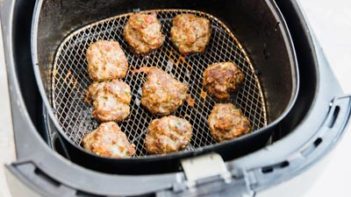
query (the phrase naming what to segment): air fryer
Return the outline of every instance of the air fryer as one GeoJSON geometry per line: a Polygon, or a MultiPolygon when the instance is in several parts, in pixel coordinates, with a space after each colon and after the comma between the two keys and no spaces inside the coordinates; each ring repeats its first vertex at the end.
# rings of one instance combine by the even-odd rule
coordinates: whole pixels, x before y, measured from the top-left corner
{"type": "MultiPolygon", "coordinates": [[[[350,114],[350,97],[344,96],[329,67],[318,44],[310,33],[296,2],[292,1],[225,1],[109,1],[91,1],[87,2],[75,1],[6,1],[1,4],[1,11],[6,59],[8,71],[15,138],[17,153],[17,161],[7,166],[9,176],[24,183],[37,192],[43,195],[96,196],[153,195],[167,196],[232,195],[253,195],[258,192],[299,174],[329,151],[341,136],[347,124],[350,114]],[[99,23],[99,21],[127,13],[152,9],[167,10],[167,9],[188,10],[204,13],[222,22],[224,27],[228,27],[242,47],[242,54],[247,55],[252,67],[247,72],[258,79],[262,94],[267,119],[267,123],[257,127],[252,133],[235,140],[219,144],[210,143],[192,149],[169,155],[145,156],[128,159],[109,159],[96,156],[85,151],[69,137],[57,116],[52,100],[52,70],[64,40],[89,24],[99,23]]],[[[247,109],[244,101],[241,107],[247,109]]],[[[211,41],[220,41],[213,37],[211,41]]],[[[234,96],[233,103],[238,103],[234,96]]],[[[190,120],[197,120],[194,115],[190,120]]]]}

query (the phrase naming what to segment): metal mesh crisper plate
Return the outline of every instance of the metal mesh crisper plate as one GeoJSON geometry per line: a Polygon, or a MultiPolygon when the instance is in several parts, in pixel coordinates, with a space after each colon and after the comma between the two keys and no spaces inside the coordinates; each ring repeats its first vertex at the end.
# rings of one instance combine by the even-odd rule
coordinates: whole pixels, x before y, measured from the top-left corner
{"type": "Polygon", "coordinates": [[[189,151],[216,143],[210,135],[207,123],[207,117],[216,101],[209,96],[204,98],[200,96],[202,91],[202,74],[206,67],[211,63],[225,61],[233,61],[241,68],[245,75],[245,82],[238,92],[233,95],[230,101],[240,107],[245,114],[250,120],[254,130],[263,127],[267,124],[265,104],[262,90],[254,69],[248,57],[238,41],[230,31],[221,21],[210,15],[202,12],[189,10],[155,10],[162,25],[162,30],[166,37],[164,45],[159,49],[146,56],[135,55],[129,48],[123,38],[123,28],[131,13],[112,17],[86,26],[70,34],[60,45],[55,57],[52,73],[52,103],[55,114],[66,136],[74,143],[79,145],[84,135],[97,127],[99,123],[91,117],[91,107],[84,103],[85,90],[92,81],[89,79],[85,54],[89,44],[101,39],[118,41],[126,53],[129,63],[129,71],[124,81],[130,85],[132,92],[131,112],[128,118],[119,124],[128,137],[130,141],[136,145],[137,151],[136,157],[146,157],[143,141],[149,122],[157,117],[151,114],[140,105],[141,87],[145,79],[145,74],[132,74],[130,71],[143,66],[156,66],[166,71],[182,82],[189,84],[189,92],[196,103],[192,108],[186,103],[177,110],[174,114],[190,121],[193,127],[193,136],[190,144],[185,151],[189,151]],[[210,19],[212,28],[212,36],[205,53],[191,55],[187,57],[182,57],[170,41],[169,36],[172,18],[180,13],[192,13],[210,19]]]}

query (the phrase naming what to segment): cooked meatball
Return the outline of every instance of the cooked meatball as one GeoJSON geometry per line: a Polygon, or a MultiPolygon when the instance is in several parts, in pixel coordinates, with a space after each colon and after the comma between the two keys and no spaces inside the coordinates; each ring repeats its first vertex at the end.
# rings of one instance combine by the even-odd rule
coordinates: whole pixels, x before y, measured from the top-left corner
{"type": "Polygon", "coordinates": [[[248,118],[244,116],[240,109],[236,108],[233,104],[216,104],[212,110],[208,118],[209,128],[210,126],[210,132],[214,139],[219,142],[233,139],[249,132],[251,127],[248,118]]]}
{"type": "Polygon", "coordinates": [[[230,95],[229,93],[234,91],[237,90],[244,80],[244,75],[242,72],[234,63],[230,62],[222,62],[220,63],[216,63],[209,65],[209,67],[204,71],[203,78],[203,85],[209,94],[213,95],[214,96],[219,99],[228,99],[230,95]]]}
{"type": "Polygon", "coordinates": [[[128,61],[119,43],[115,41],[100,40],[90,45],[87,50],[86,54],[88,65],[88,69],[89,75],[92,80],[97,81],[110,80],[119,78],[120,79],[125,77],[128,69],[128,61]]]}
{"type": "Polygon", "coordinates": [[[186,120],[175,116],[168,116],[160,119],[156,119],[151,122],[148,128],[148,132],[145,138],[145,147],[146,151],[150,154],[159,154],[175,152],[183,149],[189,144],[192,134],[192,127],[190,123],[186,120]]]}
{"type": "Polygon", "coordinates": [[[200,53],[204,51],[210,39],[211,33],[210,21],[208,19],[191,14],[181,14],[174,17],[173,22],[172,20],[173,25],[171,29],[171,39],[174,44],[178,49],[180,53],[186,55],[192,53],[200,53]]]}
{"type": "Polygon", "coordinates": [[[141,13],[137,13],[131,15],[124,29],[124,37],[127,42],[134,50],[138,54],[145,54],[150,52],[162,46],[163,42],[164,42],[165,38],[161,31],[161,25],[157,18],[156,13],[145,14],[141,13]]]}
{"type": "Polygon", "coordinates": [[[134,155],[136,151],[135,149],[135,145],[129,142],[126,135],[121,130],[119,126],[114,122],[107,122],[103,123],[95,130],[86,135],[83,139],[82,144],[85,149],[91,152],[100,156],[106,157],[117,158],[126,158],[130,157],[134,155]]]}
{"type": "Polygon", "coordinates": [[[187,93],[188,87],[186,84],[180,82],[175,79],[170,75],[160,69],[153,67],[143,67],[142,70],[148,74],[146,82],[142,85],[142,96],[141,101],[142,105],[148,109],[151,113],[161,115],[167,115],[175,111],[178,107],[182,105],[187,97],[187,93]]]}
{"type": "Polygon", "coordinates": [[[96,82],[89,86],[86,98],[86,101],[92,103],[93,107],[93,116],[97,119],[101,121],[120,121],[124,120],[128,116],[130,112],[131,92],[129,85],[122,81],[118,80],[111,80],[113,81],[101,82],[96,82]]]}
{"type": "Polygon", "coordinates": [[[93,82],[88,88],[86,92],[85,102],[91,105],[92,105],[96,97],[98,90],[100,90],[104,88],[106,84],[106,83],[110,83],[108,82],[93,82]]]}

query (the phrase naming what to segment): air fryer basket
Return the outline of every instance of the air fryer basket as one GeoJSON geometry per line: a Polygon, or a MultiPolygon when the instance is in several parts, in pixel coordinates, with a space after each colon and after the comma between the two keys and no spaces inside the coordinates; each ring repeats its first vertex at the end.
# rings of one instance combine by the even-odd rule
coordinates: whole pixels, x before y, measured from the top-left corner
{"type": "MultiPolygon", "coordinates": [[[[298,86],[297,67],[293,48],[288,31],[278,9],[268,1],[252,3],[240,0],[234,1],[194,1],[190,2],[181,0],[161,1],[110,1],[106,0],[95,5],[96,1],[89,1],[86,5],[77,1],[63,1],[59,3],[50,1],[44,1],[37,11],[33,26],[33,33],[32,44],[36,75],[43,99],[56,128],[64,138],[69,152],[75,157],[81,157],[86,163],[99,159],[100,164],[129,164],[133,162],[139,166],[143,165],[142,161],[149,164],[155,162],[164,161],[164,166],[171,165],[172,160],[211,151],[219,152],[226,159],[232,158],[264,145],[276,125],[290,109],[295,99],[298,86]],[[85,51],[88,44],[101,38],[118,40],[127,53],[131,70],[144,64],[161,67],[180,80],[190,84],[194,87],[190,92],[196,103],[200,103],[201,108],[184,106],[179,109],[176,114],[191,121],[194,127],[195,134],[191,144],[186,151],[166,155],[150,156],[145,157],[142,144],[142,140],[146,127],[153,117],[138,106],[138,92],[144,76],[127,76],[126,81],[132,86],[133,96],[133,101],[130,119],[121,123],[122,128],[127,134],[131,141],[137,144],[138,155],[143,157],[122,160],[103,158],[93,155],[80,148],[79,144],[82,137],[85,133],[90,131],[98,125],[91,117],[88,107],[81,103],[84,90],[90,82],[86,72],[85,51]],[[207,51],[202,55],[193,55],[182,59],[167,39],[164,47],[159,52],[155,52],[146,58],[133,56],[121,37],[121,30],[128,17],[128,12],[159,9],[157,13],[163,24],[165,34],[169,31],[171,18],[179,13],[190,12],[207,17],[211,20],[214,32],[207,51]],[[251,133],[238,139],[216,145],[208,132],[206,121],[209,112],[215,101],[209,97],[204,100],[199,97],[201,89],[201,75],[204,68],[210,63],[229,60],[236,62],[246,75],[244,87],[233,97],[231,101],[242,108],[253,124],[255,130],[251,133]],[[136,124],[136,120],[142,120],[143,124],[136,124]],[[191,72],[187,69],[196,67],[191,72]],[[197,67],[193,65],[202,65],[197,67]]],[[[111,167],[104,166],[104,171],[110,171],[111,167]]],[[[85,164],[95,166],[99,164],[85,164]]]]}
{"type": "Polygon", "coordinates": [[[84,102],[85,93],[88,87],[92,82],[88,77],[85,53],[90,43],[99,40],[118,40],[126,52],[130,66],[125,82],[131,86],[133,96],[130,115],[127,119],[119,124],[131,142],[135,144],[137,149],[136,157],[147,156],[144,146],[144,137],[150,122],[159,117],[148,112],[140,105],[141,93],[141,86],[145,80],[142,74],[132,74],[134,70],[146,65],[158,67],[170,73],[179,80],[189,85],[189,92],[194,102],[193,104],[185,104],[176,111],[175,115],[189,120],[193,127],[193,134],[191,142],[185,150],[189,151],[216,143],[210,134],[207,124],[207,118],[216,101],[210,96],[202,96],[202,73],[208,65],[215,62],[230,61],[236,62],[246,76],[243,86],[228,102],[234,103],[241,108],[250,120],[253,131],[267,125],[266,108],[261,87],[253,66],[243,49],[229,29],[217,19],[210,15],[198,11],[165,9],[161,10],[146,11],[145,13],[156,12],[164,28],[164,34],[169,35],[171,27],[172,18],[178,14],[189,13],[195,14],[210,19],[212,26],[212,39],[204,54],[196,54],[185,58],[174,48],[168,36],[160,49],[146,56],[135,55],[128,47],[123,38],[123,28],[130,14],[120,15],[85,26],[70,34],[60,45],[55,57],[52,69],[52,105],[56,116],[66,136],[76,145],[80,145],[85,134],[95,129],[99,123],[91,117],[91,107],[84,102]]]}

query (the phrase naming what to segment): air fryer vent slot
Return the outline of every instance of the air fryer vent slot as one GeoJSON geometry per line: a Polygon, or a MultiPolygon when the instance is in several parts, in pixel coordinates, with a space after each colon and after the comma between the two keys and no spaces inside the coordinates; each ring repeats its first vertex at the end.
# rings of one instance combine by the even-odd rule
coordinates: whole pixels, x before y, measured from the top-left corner
{"type": "Polygon", "coordinates": [[[39,168],[35,168],[34,173],[39,177],[45,180],[45,182],[49,183],[54,186],[57,187],[59,187],[61,184],[60,183],[49,176],[41,170],[39,168]]]}
{"type": "Polygon", "coordinates": [[[263,174],[271,173],[275,170],[277,169],[281,169],[289,166],[290,163],[288,161],[284,161],[282,162],[274,165],[263,167],[261,170],[263,174]]]}
{"type": "Polygon", "coordinates": [[[328,123],[329,128],[333,128],[334,125],[336,121],[340,111],[340,107],[338,106],[337,105],[334,109],[334,111],[331,119],[330,120],[329,125],[328,123]]]}
{"type": "Polygon", "coordinates": [[[108,197],[106,196],[93,194],[88,192],[78,190],[76,193],[76,196],[79,197],[108,197]]]}

